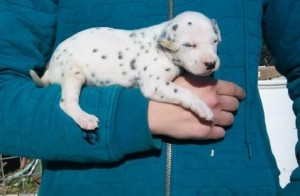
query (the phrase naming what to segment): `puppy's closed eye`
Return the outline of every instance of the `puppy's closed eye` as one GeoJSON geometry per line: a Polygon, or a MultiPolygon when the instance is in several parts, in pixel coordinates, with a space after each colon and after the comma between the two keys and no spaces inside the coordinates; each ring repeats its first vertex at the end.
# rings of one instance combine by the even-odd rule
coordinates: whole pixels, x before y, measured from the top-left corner
{"type": "Polygon", "coordinates": [[[196,44],[186,43],[182,44],[183,46],[188,47],[196,48],[198,46],[196,44]]]}

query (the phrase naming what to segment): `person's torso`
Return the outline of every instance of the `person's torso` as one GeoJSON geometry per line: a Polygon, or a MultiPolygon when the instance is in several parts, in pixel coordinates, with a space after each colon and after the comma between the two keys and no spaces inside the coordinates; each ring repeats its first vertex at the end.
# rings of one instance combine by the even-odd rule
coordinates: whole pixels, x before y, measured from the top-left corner
{"type": "Polygon", "coordinates": [[[215,73],[215,77],[235,82],[242,86],[246,91],[247,97],[240,105],[233,126],[229,127],[223,140],[217,141],[189,141],[183,142],[171,140],[166,140],[160,153],[133,155],[120,164],[113,166],[89,166],[83,165],[75,166],[76,171],[64,170],[58,165],[56,170],[46,170],[44,174],[54,181],[48,184],[61,195],[78,191],[78,195],[89,195],[88,192],[103,195],[162,195],[169,191],[171,195],[274,195],[278,184],[275,179],[277,174],[271,153],[264,125],[263,114],[257,88],[257,73],[262,45],[261,21],[263,9],[263,0],[162,0],[120,0],[116,1],[110,0],[87,0],[83,1],[65,0],[60,0],[58,18],[56,45],[73,34],[84,29],[92,27],[109,27],[125,29],[135,29],[160,23],[169,19],[170,14],[174,16],[181,12],[189,10],[202,12],[209,17],[217,20],[221,32],[222,40],[217,51],[221,60],[220,70],[215,73]]]}

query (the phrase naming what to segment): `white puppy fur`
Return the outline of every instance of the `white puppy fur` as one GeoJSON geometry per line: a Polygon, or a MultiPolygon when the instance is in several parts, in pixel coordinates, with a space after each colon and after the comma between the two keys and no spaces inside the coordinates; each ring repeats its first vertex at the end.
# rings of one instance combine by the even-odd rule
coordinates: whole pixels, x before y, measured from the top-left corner
{"type": "Polygon", "coordinates": [[[115,29],[104,27],[91,28],[80,32],[63,41],[56,49],[49,63],[49,66],[41,79],[32,69],[30,72],[31,76],[38,86],[45,86],[51,83],[61,84],[62,88],[62,95],[60,103],[62,110],[70,116],[82,129],[91,130],[98,128],[99,121],[97,117],[87,113],[80,108],[79,103],[79,96],[81,89],[84,84],[88,85],[101,86],[117,84],[126,87],[139,87],[144,95],[146,97],[156,101],[178,104],[192,111],[201,118],[209,121],[213,120],[213,114],[209,107],[196,95],[189,90],[174,84],[172,81],[179,75],[182,68],[191,73],[196,75],[205,76],[209,75],[219,68],[220,62],[217,53],[217,44],[221,41],[220,32],[216,22],[208,18],[204,15],[200,13],[188,11],[178,15],[172,20],[153,26],[136,30],[127,30],[115,29]]]}

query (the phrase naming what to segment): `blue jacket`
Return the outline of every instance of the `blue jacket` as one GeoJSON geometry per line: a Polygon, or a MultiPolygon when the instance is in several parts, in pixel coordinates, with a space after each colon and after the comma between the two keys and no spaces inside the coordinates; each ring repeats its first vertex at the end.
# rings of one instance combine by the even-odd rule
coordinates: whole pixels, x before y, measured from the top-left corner
{"type": "MultiPolygon", "coordinates": [[[[159,23],[168,19],[171,3],[166,0],[122,0],[118,1],[104,0],[25,0],[21,1],[1,0],[0,6],[0,153],[39,158],[44,160],[44,171],[39,195],[57,196],[57,195],[164,195],[168,186],[172,195],[275,195],[279,193],[290,196],[300,194],[300,171],[298,167],[291,176],[292,182],[283,191],[279,187],[278,177],[279,173],[272,153],[266,131],[261,103],[257,88],[257,74],[263,37],[274,56],[278,70],[288,79],[289,94],[294,103],[294,112],[298,116],[300,111],[300,4],[298,0],[174,0],[173,5],[174,15],[187,10],[199,11],[217,20],[222,33],[222,42],[218,48],[222,64],[215,77],[235,82],[246,90],[247,97],[241,104],[234,123],[227,131],[225,139],[218,141],[179,141],[168,138],[152,138],[147,122],[148,100],[144,98],[138,89],[125,89],[119,86],[101,87],[85,87],[81,93],[80,104],[84,110],[97,115],[101,121],[101,131],[96,134],[86,134],[59,108],[60,86],[54,85],[38,89],[28,75],[31,68],[42,70],[57,45],[69,36],[88,27],[101,26],[129,29],[139,28],[159,23]],[[170,163],[170,183],[166,182],[166,162],[170,163]],[[169,153],[171,159],[167,161],[167,143],[172,143],[169,153]],[[210,156],[213,149],[216,156],[210,156]]],[[[300,162],[300,147],[299,142],[296,148],[297,158],[300,162]]],[[[297,117],[297,128],[300,129],[300,123],[297,117]]]]}

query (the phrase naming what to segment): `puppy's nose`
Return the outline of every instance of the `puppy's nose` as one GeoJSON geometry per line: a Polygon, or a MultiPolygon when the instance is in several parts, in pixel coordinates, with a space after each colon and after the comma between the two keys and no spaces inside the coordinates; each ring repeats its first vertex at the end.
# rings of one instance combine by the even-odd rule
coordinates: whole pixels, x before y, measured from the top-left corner
{"type": "Polygon", "coordinates": [[[213,62],[206,62],[204,63],[206,67],[206,69],[210,71],[211,70],[213,70],[216,66],[216,62],[215,61],[213,62]]]}

